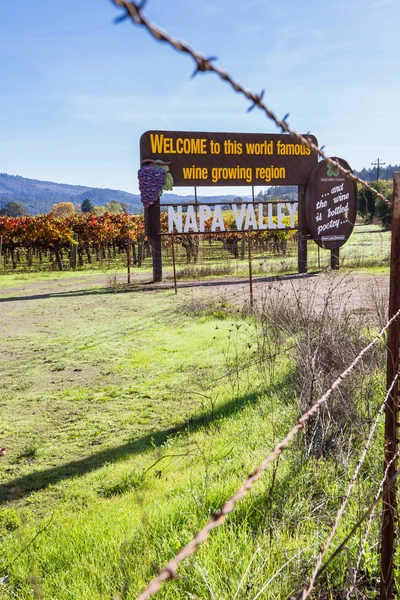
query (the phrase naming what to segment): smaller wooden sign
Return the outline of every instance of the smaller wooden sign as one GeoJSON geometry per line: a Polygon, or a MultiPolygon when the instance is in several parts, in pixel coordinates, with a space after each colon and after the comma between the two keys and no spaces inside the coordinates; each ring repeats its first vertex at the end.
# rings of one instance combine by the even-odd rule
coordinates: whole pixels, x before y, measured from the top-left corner
{"type": "MultiPolygon", "coordinates": [[[[357,214],[357,187],[355,182],[324,161],[320,161],[311,173],[306,190],[306,208],[305,212],[307,229],[312,238],[320,247],[332,250],[340,247],[347,241],[353,230],[357,214]]],[[[347,170],[352,171],[345,159],[333,157],[331,158],[347,170]]]]}

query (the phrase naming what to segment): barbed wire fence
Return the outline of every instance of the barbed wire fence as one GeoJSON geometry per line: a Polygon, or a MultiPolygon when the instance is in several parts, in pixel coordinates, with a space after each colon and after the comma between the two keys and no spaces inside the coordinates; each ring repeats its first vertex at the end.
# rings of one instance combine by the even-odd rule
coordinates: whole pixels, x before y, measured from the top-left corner
{"type": "MultiPolygon", "coordinates": [[[[389,327],[400,315],[400,309],[386,324],[375,338],[366,346],[360,352],[348,368],[343,371],[330,387],[313,405],[310,409],[301,416],[286,436],[277,444],[273,450],[247,479],[237,491],[223,506],[220,511],[214,513],[202,530],[198,533],[190,543],[183,547],[149,584],[137,600],[145,600],[161,589],[164,582],[177,576],[178,569],[181,562],[195,553],[201,544],[206,541],[212,530],[223,524],[226,517],[234,510],[237,503],[251,490],[258,479],[262,476],[269,466],[273,462],[285,451],[299,432],[304,429],[308,422],[326,403],[332,394],[350,374],[360,362],[365,355],[380,341],[389,327]]],[[[385,405],[397,379],[397,375],[385,399],[383,406],[385,405]]],[[[360,460],[361,464],[364,460],[371,441],[366,443],[366,449],[360,460]]],[[[376,429],[376,425],[371,432],[370,439],[376,429]]],[[[357,477],[360,466],[355,473],[357,477]]],[[[339,516],[343,513],[344,507],[339,516]]],[[[326,554],[326,549],[322,556],[326,554]]]]}
{"type": "MultiPolygon", "coordinates": [[[[393,223],[392,238],[391,288],[389,310],[390,318],[375,338],[361,350],[354,360],[336,379],[329,389],[301,416],[288,433],[254,471],[237,491],[222,507],[220,511],[214,513],[205,525],[188,544],[184,546],[152,580],[139,596],[137,600],[145,600],[160,590],[165,582],[176,577],[181,562],[194,554],[214,529],[222,525],[226,517],[233,512],[237,504],[253,487],[272,463],[286,450],[299,432],[304,430],[309,420],[327,404],[331,395],[351,373],[366,354],[375,347],[389,329],[388,352],[388,373],[387,394],[379,410],[332,526],[317,559],[308,582],[297,597],[304,600],[312,594],[317,579],[365,520],[369,518],[363,540],[368,536],[372,516],[378,503],[383,499],[384,509],[382,535],[385,527],[390,529],[382,549],[381,568],[381,600],[389,600],[393,598],[394,582],[393,578],[394,528],[396,501],[394,486],[399,473],[397,466],[398,451],[397,447],[398,379],[400,332],[398,321],[400,314],[400,302],[398,290],[400,285],[400,201],[400,194],[398,189],[394,196],[393,207],[397,212],[397,221],[393,223]],[[322,564],[337,531],[343,514],[377,428],[379,420],[384,411],[386,412],[385,435],[385,463],[384,476],[378,487],[374,502],[354,526],[345,539],[326,562],[322,564]]],[[[189,44],[171,36],[149,21],[143,12],[146,0],[140,3],[123,0],[111,0],[123,13],[115,22],[128,19],[147,30],[153,38],[192,58],[195,64],[194,76],[202,72],[213,72],[222,80],[228,83],[235,92],[242,95],[251,102],[248,112],[258,107],[284,133],[290,134],[299,142],[318,154],[325,161],[345,176],[368,189],[378,198],[390,205],[389,201],[368,183],[326,155],[323,146],[319,147],[290,127],[288,123],[289,113],[281,119],[263,102],[264,90],[257,94],[245,88],[226,71],[215,64],[216,58],[212,56],[208,57],[194,50],[189,44]]],[[[360,564],[363,549],[361,544],[354,576],[360,564]]],[[[348,592],[349,598],[355,587],[354,581],[348,592]]]]}
{"type": "Polygon", "coordinates": [[[269,119],[273,121],[283,133],[289,133],[302,144],[314,151],[324,160],[345,176],[368,189],[378,198],[390,205],[389,200],[368,183],[326,155],[324,151],[324,146],[320,147],[316,145],[307,138],[290,127],[287,121],[291,113],[288,113],[280,120],[275,114],[263,101],[265,90],[257,94],[244,87],[225,70],[215,65],[216,57],[212,56],[207,57],[195,50],[187,43],[173,37],[148,20],[142,10],[148,0],[144,0],[140,3],[123,0],[111,0],[115,5],[123,10],[124,14],[116,18],[115,22],[121,22],[129,18],[137,25],[142,26],[158,41],[166,43],[179,52],[190,55],[196,64],[192,77],[202,72],[211,72],[216,74],[230,85],[234,91],[243,95],[252,103],[248,110],[248,113],[256,107],[262,110],[269,119]]]}
{"type": "Polygon", "coordinates": [[[372,508],[367,517],[368,519],[364,534],[360,542],[356,565],[353,574],[353,579],[346,596],[346,600],[350,599],[356,585],[358,570],[359,570],[363,554],[365,550],[365,545],[367,541],[371,527],[375,511],[382,494],[387,478],[388,472],[391,467],[399,457],[399,451],[397,451],[386,467],[383,477],[378,487],[372,508]]]}
{"type": "Polygon", "coordinates": [[[358,475],[367,455],[368,451],[370,447],[380,419],[386,406],[393,389],[398,380],[399,375],[397,372],[387,392],[386,396],[379,409],[363,450],[350,481],[344,498],[337,512],[332,528],[318,557],[313,571],[308,584],[304,589],[302,595],[302,600],[306,600],[312,592],[324,558],[331,544],[339,525],[340,521],[351,495],[352,490],[356,482],[358,475]]]}

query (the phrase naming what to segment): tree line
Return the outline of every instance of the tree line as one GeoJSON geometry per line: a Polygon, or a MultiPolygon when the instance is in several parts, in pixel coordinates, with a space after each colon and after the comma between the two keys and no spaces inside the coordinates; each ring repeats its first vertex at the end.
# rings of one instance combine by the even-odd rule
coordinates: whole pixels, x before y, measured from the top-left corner
{"type": "MultiPolygon", "coordinates": [[[[90,199],[85,198],[81,204],[76,207],[72,202],[67,201],[54,204],[48,214],[64,218],[68,217],[74,214],[88,213],[92,213],[99,216],[108,213],[115,214],[128,213],[128,207],[124,202],[120,202],[113,200],[103,205],[98,206],[93,204],[90,199]]],[[[14,217],[27,215],[27,212],[22,202],[10,201],[0,210],[0,216],[5,216],[14,217]]]]}
{"type": "MultiPolygon", "coordinates": [[[[379,179],[385,180],[389,180],[393,181],[393,176],[394,172],[400,171],[400,165],[384,165],[380,164],[379,169],[379,179]]],[[[356,175],[368,182],[376,181],[378,177],[377,165],[373,167],[367,168],[364,167],[361,171],[355,171],[356,175]]]]}

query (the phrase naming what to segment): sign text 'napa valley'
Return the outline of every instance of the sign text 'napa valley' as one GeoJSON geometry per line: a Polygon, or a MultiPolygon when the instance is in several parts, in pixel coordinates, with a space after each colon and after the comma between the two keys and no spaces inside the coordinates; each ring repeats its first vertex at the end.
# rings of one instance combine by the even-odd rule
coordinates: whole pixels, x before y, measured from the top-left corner
{"type": "Polygon", "coordinates": [[[299,203],[283,202],[282,203],[232,204],[231,212],[236,226],[235,229],[227,229],[225,225],[222,206],[205,204],[168,206],[168,233],[194,233],[234,231],[286,229],[295,229],[296,215],[299,203]]]}

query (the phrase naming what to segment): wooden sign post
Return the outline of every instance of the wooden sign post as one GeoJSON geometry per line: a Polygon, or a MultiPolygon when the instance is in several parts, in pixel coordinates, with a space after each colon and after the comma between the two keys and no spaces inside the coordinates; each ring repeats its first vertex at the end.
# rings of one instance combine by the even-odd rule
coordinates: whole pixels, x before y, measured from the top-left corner
{"type": "Polygon", "coordinates": [[[162,281],[162,249],[160,223],[160,203],[158,202],[146,208],[145,209],[145,235],[150,239],[152,252],[153,276],[153,282],[158,282],[162,281]]]}

